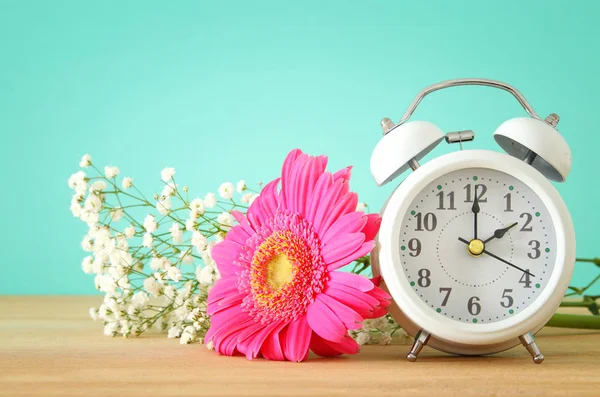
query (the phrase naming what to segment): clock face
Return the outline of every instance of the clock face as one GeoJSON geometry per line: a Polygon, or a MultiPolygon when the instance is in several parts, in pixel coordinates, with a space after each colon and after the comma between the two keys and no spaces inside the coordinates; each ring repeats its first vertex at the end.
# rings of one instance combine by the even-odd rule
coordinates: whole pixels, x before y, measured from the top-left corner
{"type": "Polygon", "coordinates": [[[468,168],[445,174],[431,183],[415,197],[402,221],[400,235],[400,254],[403,272],[415,294],[432,309],[432,313],[460,322],[484,324],[506,320],[523,310],[536,300],[548,283],[556,260],[556,236],[553,223],[547,208],[533,190],[518,179],[503,172],[485,168],[468,168]]]}

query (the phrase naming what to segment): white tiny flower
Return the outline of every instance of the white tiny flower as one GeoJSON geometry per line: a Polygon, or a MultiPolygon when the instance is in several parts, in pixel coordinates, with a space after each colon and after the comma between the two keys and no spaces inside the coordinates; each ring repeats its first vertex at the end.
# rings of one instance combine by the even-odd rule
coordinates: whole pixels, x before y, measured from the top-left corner
{"type": "Polygon", "coordinates": [[[180,254],[181,260],[182,262],[189,265],[190,264],[192,264],[194,260],[193,256],[188,252],[186,251],[187,252],[183,252],[180,254]]]}
{"type": "Polygon", "coordinates": [[[143,283],[143,287],[147,292],[155,297],[158,297],[160,293],[162,286],[159,282],[156,281],[155,277],[150,277],[146,278],[143,283]]]}
{"type": "Polygon", "coordinates": [[[196,269],[196,277],[199,282],[204,285],[210,285],[214,283],[215,279],[215,277],[213,269],[211,266],[206,265],[203,267],[198,266],[196,269]]]}
{"type": "Polygon", "coordinates": [[[370,342],[371,338],[371,336],[369,333],[365,332],[359,332],[356,337],[356,342],[360,345],[364,345],[370,342]]]}
{"type": "Polygon", "coordinates": [[[117,222],[122,219],[123,215],[124,217],[124,212],[122,208],[116,208],[111,211],[111,217],[112,221],[117,222]]]}
{"type": "Polygon", "coordinates": [[[93,262],[93,257],[91,256],[86,256],[83,260],[81,264],[82,270],[85,272],[83,273],[89,274],[93,273],[93,266],[92,268],[93,262]]]}
{"type": "Polygon", "coordinates": [[[241,196],[241,201],[244,203],[250,203],[251,200],[253,196],[253,193],[246,193],[241,196]]]}
{"type": "Polygon", "coordinates": [[[143,291],[138,291],[132,296],[131,300],[131,304],[135,307],[140,308],[144,307],[148,304],[149,300],[147,293],[143,291]]]}
{"type": "Polygon", "coordinates": [[[107,186],[105,182],[101,180],[93,182],[90,186],[88,190],[92,193],[100,193],[104,190],[105,190],[107,186]]]}
{"type": "Polygon", "coordinates": [[[226,230],[226,231],[230,229],[234,224],[234,219],[232,215],[228,212],[222,212],[222,213],[218,215],[217,220],[221,225],[222,229],[226,230]]]}
{"type": "Polygon", "coordinates": [[[174,222],[173,222],[172,226],[169,229],[174,244],[180,244],[183,240],[183,234],[180,228],[178,223],[174,222]]]}
{"type": "Polygon", "coordinates": [[[89,154],[85,154],[81,159],[79,165],[80,167],[85,168],[89,167],[92,163],[92,160],[90,155],[89,154]]]}
{"type": "Polygon", "coordinates": [[[157,229],[157,224],[154,217],[154,216],[150,215],[150,214],[146,216],[144,220],[143,225],[145,229],[148,233],[152,233],[156,231],[157,229]]]}
{"type": "Polygon", "coordinates": [[[92,320],[96,321],[99,317],[98,315],[98,311],[94,308],[93,307],[89,309],[89,314],[92,319],[92,320]]]}
{"type": "Polygon", "coordinates": [[[166,198],[159,200],[156,205],[157,210],[163,215],[167,215],[170,211],[172,207],[172,202],[170,198],[171,197],[166,197],[166,198]]]}
{"type": "Polygon", "coordinates": [[[193,342],[195,333],[193,326],[187,326],[184,330],[182,334],[181,333],[180,342],[182,344],[187,344],[193,342]]]}
{"type": "Polygon", "coordinates": [[[234,188],[233,184],[229,182],[226,182],[221,184],[218,190],[219,195],[224,199],[231,199],[233,196],[234,192],[234,188]]]}
{"type": "Polygon", "coordinates": [[[206,348],[209,350],[213,350],[214,348],[214,344],[213,340],[211,340],[206,344],[206,348]]]}
{"type": "Polygon", "coordinates": [[[203,200],[199,198],[194,198],[190,203],[190,208],[191,212],[190,217],[198,218],[200,215],[204,214],[205,210],[205,205],[203,200]]]}
{"type": "Polygon", "coordinates": [[[150,264],[150,268],[155,271],[156,271],[161,268],[161,266],[163,262],[162,258],[159,258],[155,257],[151,259],[150,264]]]}
{"type": "Polygon", "coordinates": [[[166,167],[161,172],[161,179],[165,182],[170,182],[176,172],[174,168],[166,167]]]}
{"type": "Polygon", "coordinates": [[[191,240],[191,244],[200,252],[206,248],[207,244],[207,240],[205,236],[200,232],[196,230],[196,231],[193,232],[191,240]]]}
{"type": "Polygon", "coordinates": [[[93,249],[93,242],[92,238],[89,235],[85,235],[83,239],[82,238],[81,246],[83,250],[87,252],[91,252],[93,249]]]}
{"type": "Polygon", "coordinates": [[[205,208],[214,208],[214,207],[216,204],[216,198],[214,194],[215,193],[207,193],[204,199],[204,204],[205,208]]]}
{"type": "Polygon", "coordinates": [[[249,204],[252,205],[252,204],[259,196],[259,194],[253,194],[249,201],[249,204]]]}
{"type": "Polygon", "coordinates": [[[106,177],[110,179],[110,178],[114,178],[120,173],[120,169],[118,167],[112,166],[105,166],[104,170],[105,174],[106,177]]]}
{"type": "Polygon", "coordinates": [[[242,193],[247,188],[244,180],[241,180],[237,182],[236,186],[236,190],[238,193],[242,193]]]}
{"type": "Polygon", "coordinates": [[[147,248],[151,248],[153,243],[153,237],[151,233],[145,233],[143,237],[142,245],[147,248]]]}
{"type": "Polygon", "coordinates": [[[386,332],[382,332],[379,338],[379,344],[381,345],[385,345],[390,344],[390,343],[392,340],[390,333],[386,332]]]}
{"type": "Polygon", "coordinates": [[[113,337],[117,334],[119,326],[119,323],[117,322],[108,322],[104,327],[104,334],[107,336],[113,336],[113,337]]]}
{"type": "Polygon", "coordinates": [[[73,216],[77,218],[78,218],[81,216],[82,208],[78,201],[78,200],[75,199],[71,201],[70,211],[71,210],[73,216]]]}
{"type": "Polygon", "coordinates": [[[195,226],[196,224],[195,219],[194,219],[191,218],[186,220],[185,225],[186,230],[192,232],[195,230],[195,226]]]}
{"type": "Polygon", "coordinates": [[[166,197],[175,196],[175,195],[177,191],[177,185],[172,183],[167,183],[169,184],[166,184],[161,193],[162,198],[163,197],[166,197]]]}
{"type": "Polygon", "coordinates": [[[90,194],[85,201],[84,205],[84,209],[89,212],[93,213],[97,213],[101,210],[102,204],[101,200],[98,196],[94,194],[90,194]]]}
{"type": "Polygon", "coordinates": [[[86,173],[80,170],[76,173],[71,175],[68,181],[68,185],[70,188],[75,190],[77,194],[81,195],[85,194],[87,188],[86,173]]]}
{"type": "Polygon", "coordinates": [[[174,327],[169,328],[168,333],[168,338],[172,338],[171,339],[179,337],[181,333],[181,329],[177,326],[172,326],[174,327]]]}
{"type": "Polygon", "coordinates": [[[131,225],[124,229],[124,233],[127,238],[131,238],[135,236],[136,232],[136,229],[134,225],[131,225]]]}
{"type": "Polygon", "coordinates": [[[359,202],[356,207],[355,211],[364,212],[365,212],[366,208],[366,203],[359,202]]]}
{"type": "Polygon", "coordinates": [[[122,186],[125,191],[133,186],[133,179],[130,177],[125,177],[122,181],[122,186]]]}
{"type": "Polygon", "coordinates": [[[176,282],[180,281],[182,278],[182,276],[179,268],[175,266],[171,266],[167,271],[167,274],[170,279],[176,282]]]}

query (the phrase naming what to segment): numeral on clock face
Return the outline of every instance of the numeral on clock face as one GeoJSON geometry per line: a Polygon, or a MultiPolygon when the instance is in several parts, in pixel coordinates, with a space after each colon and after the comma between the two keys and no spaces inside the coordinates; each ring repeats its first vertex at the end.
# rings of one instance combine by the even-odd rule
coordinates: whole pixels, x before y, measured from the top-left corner
{"type": "Polygon", "coordinates": [[[466,169],[448,173],[432,182],[413,199],[401,225],[401,254],[402,268],[408,284],[417,296],[432,309],[432,315],[447,317],[456,321],[479,325],[504,320],[527,308],[538,297],[550,278],[554,267],[556,238],[553,223],[543,202],[529,187],[513,176],[491,169],[466,169]]]}

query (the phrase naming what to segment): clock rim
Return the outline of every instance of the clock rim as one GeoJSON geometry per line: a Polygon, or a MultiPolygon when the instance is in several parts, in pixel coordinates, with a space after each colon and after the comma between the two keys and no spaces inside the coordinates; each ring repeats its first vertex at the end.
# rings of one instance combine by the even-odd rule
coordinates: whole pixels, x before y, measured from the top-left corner
{"type": "Polygon", "coordinates": [[[373,252],[376,256],[377,267],[397,307],[402,313],[400,321],[409,322],[407,329],[416,326],[429,332],[445,346],[442,350],[453,352],[452,343],[462,347],[458,353],[465,350],[464,346],[480,346],[479,350],[487,351],[486,347],[499,346],[510,340],[515,340],[519,336],[528,332],[535,332],[545,324],[559,306],[571,278],[575,260],[575,236],[572,221],[566,206],[556,189],[552,185],[541,173],[526,163],[506,154],[485,150],[470,150],[450,153],[433,159],[420,167],[406,178],[391,195],[382,211],[382,222],[377,238],[376,248],[373,252]],[[466,168],[486,168],[506,173],[518,179],[529,186],[539,197],[548,210],[556,232],[556,259],[553,272],[546,286],[539,296],[525,309],[511,317],[497,322],[485,324],[462,323],[434,313],[417,295],[410,286],[401,268],[400,245],[400,225],[414,198],[430,183],[445,174],[466,168]]]}

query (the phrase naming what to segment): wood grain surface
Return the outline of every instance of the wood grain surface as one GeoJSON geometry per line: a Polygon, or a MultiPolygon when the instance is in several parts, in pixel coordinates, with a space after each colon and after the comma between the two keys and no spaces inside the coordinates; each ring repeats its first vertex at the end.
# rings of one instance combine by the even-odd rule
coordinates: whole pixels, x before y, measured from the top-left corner
{"type": "Polygon", "coordinates": [[[524,348],[520,347],[496,355],[483,357],[461,357],[451,356],[426,348],[415,363],[409,363],[404,359],[408,345],[366,346],[359,355],[332,359],[323,359],[312,356],[304,363],[270,362],[262,359],[249,361],[242,357],[223,357],[198,345],[182,345],[162,334],[149,334],[135,339],[111,338],[103,335],[101,325],[88,319],[88,308],[100,301],[100,297],[52,297],[0,296],[0,396],[196,396],[389,396],[480,396],[484,395],[519,396],[600,396],[600,332],[546,328],[537,335],[538,344],[547,359],[542,365],[534,365],[524,348]]]}

